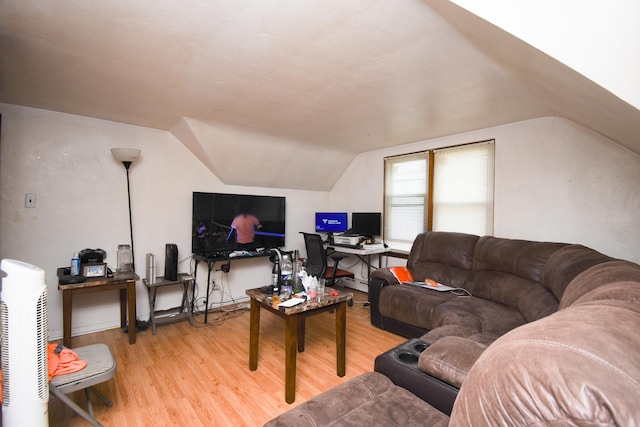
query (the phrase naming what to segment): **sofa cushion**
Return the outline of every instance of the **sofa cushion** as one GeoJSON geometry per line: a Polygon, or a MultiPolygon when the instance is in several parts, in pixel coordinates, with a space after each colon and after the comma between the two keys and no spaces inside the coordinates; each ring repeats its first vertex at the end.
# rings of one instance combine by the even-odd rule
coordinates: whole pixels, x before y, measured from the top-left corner
{"type": "Polygon", "coordinates": [[[439,292],[404,284],[383,287],[380,292],[379,305],[379,311],[381,315],[415,326],[428,330],[433,328],[433,312],[437,306],[446,301],[457,297],[449,292],[439,292]]]}
{"type": "Polygon", "coordinates": [[[453,336],[448,336],[440,339],[428,347],[420,354],[418,365],[421,370],[426,373],[442,380],[459,389],[473,365],[487,347],[487,345],[477,341],[470,339],[453,336]]]}
{"type": "Polygon", "coordinates": [[[558,299],[547,289],[543,285],[543,280],[545,264],[552,255],[568,245],[563,243],[554,243],[498,238],[490,236],[484,236],[479,239],[474,252],[473,272],[466,288],[475,296],[504,304],[519,310],[528,321],[534,321],[556,311],[558,306],[558,299]]]}
{"type": "MultiPolygon", "coordinates": [[[[597,288],[609,283],[621,281],[640,281],[640,265],[628,261],[617,260],[601,263],[593,266],[576,276],[565,289],[560,305],[560,310],[571,305],[584,295],[597,288]]],[[[600,295],[599,293],[593,295],[600,295]]]]}
{"type": "Polygon", "coordinates": [[[579,245],[568,245],[553,254],[545,265],[543,285],[552,292],[559,302],[562,298],[565,290],[569,283],[578,275],[592,266],[605,262],[613,260],[612,258],[586,247],[579,245]]]}
{"type": "Polygon", "coordinates": [[[487,348],[467,375],[453,408],[451,424],[458,426],[498,425],[520,426],[543,425],[635,425],[640,418],[640,406],[637,399],[640,394],[640,366],[637,362],[637,355],[640,351],[640,337],[637,332],[640,324],[640,305],[636,304],[640,293],[640,282],[628,282],[623,293],[619,284],[608,285],[591,292],[600,293],[609,292],[607,299],[590,300],[589,294],[585,295],[585,300],[538,321],[523,326],[504,335],[487,348]]]}
{"type": "Polygon", "coordinates": [[[542,284],[545,265],[550,256],[567,245],[563,243],[553,243],[501,238],[490,236],[483,236],[478,241],[474,250],[473,269],[498,271],[512,274],[542,284]]]}
{"type": "Polygon", "coordinates": [[[456,325],[466,327],[470,335],[480,333],[497,337],[527,322],[526,320],[518,310],[503,304],[480,298],[472,297],[457,297],[438,305],[433,313],[433,329],[446,325],[456,325]]]}
{"type": "Polygon", "coordinates": [[[281,427],[285,426],[298,427],[311,426],[315,427],[326,426],[357,426],[376,425],[395,426],[426,425],[435,427],[448,425],[448,417],[403,388],[394,385],[390,379],[383,375],[375,372],[371,372],[359,376],[311,399],[288,411],[267,423],[264,427],[281,427]]]}
{"type": "Polygon", "coordinates": [[[473,296],[503,304],[518,310],[527,321],[534,321],[556,311],[558,306],[558,301],[551,292],[535,281],[509,273],[491,270],[474,270],[466,288],[473,296]]]}
{"type": "Polygon", "coordinates": [[[415,239],[407,261],[407,267],[412,273],[415,280],[422,281],[426,278],[431,278],[442,284],[454,287],[464,287],[468,277],[468,273],[472,266],[474,248],[479,237],[474,235],[448,232],[429,232],[418,235],[415,239]]]}

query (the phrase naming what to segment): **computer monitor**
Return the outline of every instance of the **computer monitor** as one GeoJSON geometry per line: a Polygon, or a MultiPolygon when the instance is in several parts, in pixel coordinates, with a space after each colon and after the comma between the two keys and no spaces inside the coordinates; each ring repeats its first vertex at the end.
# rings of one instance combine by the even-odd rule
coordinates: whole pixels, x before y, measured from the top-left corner
{"type": "Polygon", "coordinates": [[[347,212],[316,212],[315,217],[315,232],[338,233],[342,233],[348,229],[348,216],[347,212]]]}
{"type": "Polygon", "coordinates": [[[352,223],[351,229],[351,233],[369,238],[373,238],[376,236],[381,236],[381,212],[354,212],[351,219],[352,223]]]}

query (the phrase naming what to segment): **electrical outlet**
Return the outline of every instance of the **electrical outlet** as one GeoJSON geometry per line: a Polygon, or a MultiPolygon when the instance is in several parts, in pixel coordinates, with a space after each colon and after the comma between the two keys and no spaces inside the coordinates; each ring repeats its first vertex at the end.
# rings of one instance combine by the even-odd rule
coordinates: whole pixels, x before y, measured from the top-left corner
{"type": "Polygon", "coordinates": [[[27,193],[25,196],[25,208],[35,208],[36,206],[36,196],[35,194],[27,193]]]}

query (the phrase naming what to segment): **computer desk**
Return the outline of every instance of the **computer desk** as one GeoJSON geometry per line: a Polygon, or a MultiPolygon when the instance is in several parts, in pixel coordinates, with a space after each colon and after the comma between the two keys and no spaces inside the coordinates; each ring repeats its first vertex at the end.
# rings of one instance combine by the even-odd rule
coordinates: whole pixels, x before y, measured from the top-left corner
{"type": "MultiPolygon", "coordinates": [[[[335,252],[355,255],[367,265],[367,285],[369,284],[371,273],[371,255],[378,254],[383,254],[390,251],[388,248],[381,244],[366,245],[362,245],[362,248],[353,248],[336,245],[328,244],[327,249],[335,252]]],[[[380,260],[379,262],[379,268],[380,266],[380,260]]]]}

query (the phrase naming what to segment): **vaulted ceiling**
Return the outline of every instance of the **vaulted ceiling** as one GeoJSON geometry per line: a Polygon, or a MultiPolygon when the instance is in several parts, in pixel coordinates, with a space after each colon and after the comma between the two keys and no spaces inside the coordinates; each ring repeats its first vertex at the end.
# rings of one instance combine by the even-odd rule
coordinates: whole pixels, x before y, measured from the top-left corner
{"type": "Polygon", "coordinates": [[[120,0],[93,2],[78,0],[3,0],[0,4],[0,102],[69,113],[169,131],[226,184],[329,190],[356,155],[364,151],[544,116],[563,116],[640,153],[640,111],[556,60],[452,3],[440,0],[302,0],[288,3],[276,0],[120,0]]]}

